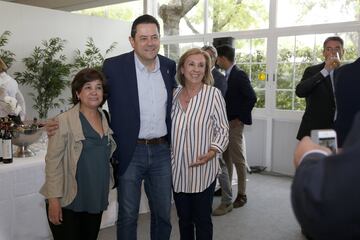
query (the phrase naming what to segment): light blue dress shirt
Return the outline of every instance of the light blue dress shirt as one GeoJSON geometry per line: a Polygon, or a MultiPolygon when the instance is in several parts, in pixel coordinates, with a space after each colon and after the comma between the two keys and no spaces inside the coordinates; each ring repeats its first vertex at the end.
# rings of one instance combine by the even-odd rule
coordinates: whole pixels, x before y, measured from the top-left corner
{"type": "Polygon", "coordinates": [[[229,67],[225,72],[225,77],[228,82],[228,80],[229,76],[231,72],[231,71],[235,65],[235,63],[229,67]]]}
{"type": "Polygon", "coordinates": [[[145,139],[149,139],[161,137],[167,135],[166,118],[167,94],[166,88],[160,69],[160,64],[159,59],[160,58],[156,57],[156,62],[154,70],[150,71],[143,65],[139,59],[136,54],[134,54],[137,80],[139,101],[140,113],[140,129],[138,138],[145,139]]]}

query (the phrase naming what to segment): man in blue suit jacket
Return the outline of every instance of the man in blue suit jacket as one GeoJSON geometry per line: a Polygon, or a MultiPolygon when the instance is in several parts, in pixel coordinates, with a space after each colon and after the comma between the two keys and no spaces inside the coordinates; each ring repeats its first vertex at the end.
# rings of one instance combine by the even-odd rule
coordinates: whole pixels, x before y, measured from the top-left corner
{"type": "Polygon", "coordinates": [[[305,235],[310,239],[317,240],[340,240],[360,239],[360,191],[357,185],[360,181],[360,111],[355,117],[353,126],[347,137],[341,153],[332,156],[330,149],[318,145],[311,141],[310,137],[305,137],[301,140],[296,148],[294,162],[296,168],[296,173],[293,181],[291,197],[292,201],[293,209],[305,235]]]}
{"type": "Polygon", "coordinates": [[[251,112],[257,100],[256,95],[250,83],[250,81],[246,73],[238,68],[235,63],[235,49],[230,46],[224,45],[217,48],[218,55],[217,64],[226,71],[227,89],[225,96],[227,115],[229,122],[230,129],[229,130],[229,143],[228,148],[223,155],[228,169],[230,182],[231,182],[233,169],[233,164],[235,165],[238,177],[238,192],[237,197],[233,205],[234,208],[242,207],[247,201],[247,197],[245,192],[246,174],[246,165],[243,150],[243,132],[244,124],[251,125],[252,123],[252,119],[251,112]]]}
{"type": "Polygon", "coordinates": [[[170,113],[172,102],[172,92],[175,85],[175,78],[176,66],[175,62],[165,57],[158,55],[160,45],[159,24],[155,18],[149,15],[144,15],[137,18],[132,25],[130,41],[134,51],[104,60],[103,71],[107,79],[109,92],[108,102],[111,119],[111,125],[117,145],[115,156],[119,162],[118,171],[118,200],[119,206],[117,228],[117,239],[125,240],[130,239],[136,239],[137,219],[141,194],[141,186],[143,179],[151,213],[151,240],[169,239],[171,230],[170,216],[171,200],[171,165],[169,145],[170,141],[171,125],[170,113]]]}

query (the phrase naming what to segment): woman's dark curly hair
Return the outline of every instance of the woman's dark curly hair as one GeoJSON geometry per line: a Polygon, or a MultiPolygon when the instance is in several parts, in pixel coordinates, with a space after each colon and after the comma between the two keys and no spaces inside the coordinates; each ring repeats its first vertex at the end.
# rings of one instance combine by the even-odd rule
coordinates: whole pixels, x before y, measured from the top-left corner
{"type": "Polygon", "coordinates": [[[106,82],[105,78],[102,73],[92,68],[87,68],[80,70],[75,76],[71,84],[72,98],[72,102],[75,106],[79,101],[79,100],[76,93],[80,93],[83,87],[87,82],[91,82],[96,80],[100,80],[102,84],[103,90],[103,101],[101,105],[106,101],[107,97],[107,89],[106,82]]]}

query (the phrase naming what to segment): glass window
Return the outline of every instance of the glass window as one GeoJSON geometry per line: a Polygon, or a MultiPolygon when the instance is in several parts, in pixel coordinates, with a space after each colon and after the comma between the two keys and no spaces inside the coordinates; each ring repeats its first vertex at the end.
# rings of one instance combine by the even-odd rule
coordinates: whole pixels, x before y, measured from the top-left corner
{"type": "Polygon", "coordinates": [[[182,54],[186,51],[191,48],[200,48],[205,44],[202,42],[192,42],[190,43],[181,43],[167,44],[163,44],[161,45],[159,53],[177,62],[182,54]]]}
{"type": "Polygon", "coordinates": [[[132,21],[137,17],[143,14],[143,1],[141,0],[137,0],[135,1],[125,2],[123,3],[93,8],[86,9],[78,11],[74,11],[73,13],[75,13],[92,16],[97,16],[127,21],[132,21]]]}
{"type": "Polygon", "coordinates": [[[187,35],[200,34],[204,33],[204,0],[196,1],[189,1],[167,0],[158,0],[158,20],[161,26],[161,34],[165,36],[180,35],[187,35]]]}
{"type": "Polygon", "coordinates": [[[344,40],[344,51],[343,62],[345,63],[349,63],[355,61],[359,56],[359,45],[358,47],[359,39],[359,32],[350,32],[346,33],[342,33],[338,35],[344,40]]]}
{"type": "MultiPolygon", "coordinates": [[[[328,34],[308,35],[280,37],[278,39],[277,65],[276,84],[276,108],[287,110],[305,110],[305,98],[298,98],[295,94],[295,90],[296,86],[301,79],[306,68],[312,65],[320,63],[324,60],[323,55],[323,43],[326,38],[330,36],[336,35],[327,33],[328,34]]],[[[345,53],[343,57],[342,63],[352,62],[357,58],[358,46],[358,32],[350,32],[348,33],[344,33],[336,34],[339,36],[344,40],[344,45],[345,53]]]]}
{"type": "Polygon", "coordinates": [[[209,15],[208,32],[216,32],[239,31],[246,30],[261,29],[268,28],[269,24],[269,0],[256,0],[246,1],[236,0],[238,1],[230,0],[209,0],[209,6],[208,11],[209,15]]]}
{"type": "Polygon", "coordinates": [[[240,39],[234,41],[236,50],[236,62],[239,67],[248,74],[249,78],[254,89],[257,95],[258,100],[255,107],[260,108],[265,108],[265,96],[266,74],[266,50],[267,42],[265,38],[258,38],[256,39],[240,39]]]}
{"type": "MultiPolygon", "coordinates": [[[[208,9],[206,9],[208,14],[207,25],[208,27],[207,32],[221,32],[236,31],[268,28],[269,22],[269,0],[236,1],[232,0],[208,0],[208,9]]],[[[200,34],[204,33],[205,23],[204,4],[205,0],[195,1],[165,0],[158,0],[158,16],[163,28],[162,34],[166,36],[175,35],[187,35],[200,34]]]]}
{"type": "Polygon", "coordinates": [[[330,23],[353,21],[360,20],[360,1],[358,0],[294,0],[282,1],[277,0],[277,27],[282,27],[308,25],[330,23]]]}

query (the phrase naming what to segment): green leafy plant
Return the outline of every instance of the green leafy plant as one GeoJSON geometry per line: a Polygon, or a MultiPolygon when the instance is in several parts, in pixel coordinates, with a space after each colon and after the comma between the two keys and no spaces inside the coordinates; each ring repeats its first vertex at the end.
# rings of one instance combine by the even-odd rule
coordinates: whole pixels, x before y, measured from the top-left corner
{"type": "Polygon", "coordinates": [[[15,55],[12,51],[3,49],[3,48],[8,42],[11,35],[11,32],[7,30],[0,35],[0,57],[4,62],[7,66],[9,68],[10,68],[15,60],[15,55]]]}
{"type": "Polygon", "coordinates": [[[86,47],[83,53],[79,50],[80,49],[75,50],[75,57],[73,67],[73,71],[79,71],[80,69],[87,68],[94,68],[100,71],[101,71],[102,65],[105,59],[105,56],[112,51],[113,51],[117,44],[117,42],[113,42],[110,46],[105,52],[105,54],[102,54],[100,49],[96,46],[94,41],[93,38],[89,37],[86,43],[86,47]]]}
{"type": "Polygon", "coordinates": [[[42,47],[36,46],[32,54],[28,57],[23,59],[26,67],[25,71],[15,73],[16,80],[21,84],[31,86],[35,91],[29,94],[35,102],[33,107],[38,113],[41,119],[47,118],[48,109],[61,107],[59,103],[64,103],[65,100],[59,97],[64,89],[68,86],[69,81],[67,80],[69,76],[71,68],[71,64],[66,64],[66,56],[62,54],[66,40],[59,38],[52,38],[47,41],[42,41],[42,47]]]}

